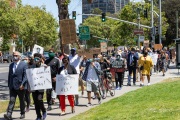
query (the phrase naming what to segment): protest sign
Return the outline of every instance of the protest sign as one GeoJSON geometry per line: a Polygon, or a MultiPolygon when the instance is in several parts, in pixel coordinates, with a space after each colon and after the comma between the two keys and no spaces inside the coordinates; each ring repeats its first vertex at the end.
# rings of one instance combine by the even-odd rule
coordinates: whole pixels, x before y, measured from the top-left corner
{"type": "Polygon", "coordinates": [[[31,90],[38,90],[47,89],[51,89],[52,87],[51,78],[51,74],[50,67],[44,68],[46,67],[42,67],[38,68],[34,68],[28,69],[27,68],[26,73],[30,87],[31,90]]]}
{"type": "Polygon", "coordinates": [[[78,50],[78,55],[81,56],[86,55],[87,58],[93,58],[93,54],[100,54],[101,53],[101,49],[99,48],[92,48],[92,49],[78,50]]]}
{"type": "Polygon", "coordinates": [[[101,52],[107,52],[107,42],[102,42],[100,43],[101,47],[101,52]]]}
{"type": "Polygon", "coordinates": [[[64,19],[66,20],[61,20],[60,23],[60,28],[61,36],[62,44],[69,44],[77,42],[76,41],[76,29],[75,20],[73,19],[64,19]]]}
{"type": "Polygon", "coordinates": [[[161,45],[163,44],[154,44],[154,49],[157,50],[161,50],[163,46],[161,45]]]}
{"type": "Polygon", "coordinates": [[[33,49],[32,56],[36,53],[38,53],[43,54],[44,50],[44,48],[40,46],[35,44],[33,49]]]}
{"type": "Polygon", "coordinates": [[[78,90],[79,80],[79,75],[77,74],[72,75],[68,75],[60,74],[61,75],[57,75],[56,78],[56,91],[57,95],[74,95],[79,94],[78,90]]]}

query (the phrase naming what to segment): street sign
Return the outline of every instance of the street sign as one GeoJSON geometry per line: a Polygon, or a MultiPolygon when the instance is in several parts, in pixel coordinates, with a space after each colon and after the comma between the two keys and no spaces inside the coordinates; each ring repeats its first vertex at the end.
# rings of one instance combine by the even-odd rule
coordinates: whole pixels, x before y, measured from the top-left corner
{"type": "Polygon", "coordinates": [[[98,40],[98,42],[107,42],[107,40],[98,40]]]}
{"type": "Polygon", "coordinates": [[[143,29],[134,29],[134,35],[140,35],[144,34],[144,33],[143,29]]]}
{"type": "Polygon", "coordinates": [[[145,36],[139,36],[139,41],[142,42],[143,42],[145,38],[143,37],[145,36]]]}
{"type": "Polygon", "coordinates": [[[90,33],[89,26],[80,26],[79,29],[79,36],[80,40],[90,40],[90,33]]]}

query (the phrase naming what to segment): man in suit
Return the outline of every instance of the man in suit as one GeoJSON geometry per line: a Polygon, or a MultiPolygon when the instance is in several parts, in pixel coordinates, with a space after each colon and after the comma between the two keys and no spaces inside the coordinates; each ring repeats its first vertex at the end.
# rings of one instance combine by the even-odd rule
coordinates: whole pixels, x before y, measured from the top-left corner
{"type": "Polygon", "coordinates": [[[27,88],[27,79],[26,74],[27,64],[25,62],[21,61],[20,60],[21,57],[19,51],[18,53],[17,51],[13,53],[13,58],[14,62],[10,64],[9,69],[8,81],[8,85],[10,93],[10,99],[9,104],[7,110],[7,114],[4,114],[4,118],[7,120],[11,120],[12,118],[12,114],[16,100],[17,95],[18,96],[20,101],[20,109],[21,113],[20,119],[24,119],[25,117],[25,91],[27,88]]]}
{"type": "Polygon", "coordinates": [[[135,48],[131,48],[131,51],[128,55],[127,61],[127,65],[129,73],[128,77],[128,81],[127,85],[130,86],[131,86],[131,75],[133,72],[133,84],[136,85],[136,71],[137,65],[138,55],[135,50],[135,48]]]}

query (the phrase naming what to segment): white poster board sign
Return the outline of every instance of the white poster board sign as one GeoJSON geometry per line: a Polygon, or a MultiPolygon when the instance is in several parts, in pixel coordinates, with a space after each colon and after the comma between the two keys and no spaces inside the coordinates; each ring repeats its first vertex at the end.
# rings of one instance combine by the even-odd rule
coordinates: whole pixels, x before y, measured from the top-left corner
{"type": "Polygon", "coordinates": [[[44,48],[40,46],[35,44],[33,50],[32,55],[35,55],[33,54],[38,53],[43,54],[44,50],[44,48]]]}
{"type": "Polygon", "coordinates": [[[31,90],[39,90],[46,89],[50,89],[52,88],[51,75],[50,67],[44,68],[46,67],[41,67],[39,68],[34,68],[28,69],[27,68],[26,73],[30,87],[31,90]]]}
{"type": "Polygon", "coordinates": [[[78,90],[79,80],[79,75],[77,74],[72,75],[68,75],[60,74],[61,75],[57,75],[56,78],[56,91],[57,95],[74,95],[79,94],[78,90]]]}

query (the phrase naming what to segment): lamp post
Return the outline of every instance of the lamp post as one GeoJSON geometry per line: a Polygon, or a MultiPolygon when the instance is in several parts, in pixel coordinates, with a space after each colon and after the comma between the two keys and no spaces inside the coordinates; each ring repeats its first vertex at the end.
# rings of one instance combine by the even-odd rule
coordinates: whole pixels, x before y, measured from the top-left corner
{"type": "MultiPolygon", "coordinates": [[[[136,1],[135,3],[135,0],[132,1],[133,8],[134,8],[136,4],[139,6],[136,8],[136,9],[138,16],[137,18],[138,22],[138,29],[140,29],[140,21],[141,17],[140,19],[140,13],[144,6],[145,2],[144,0],[141,0],[140,5],[139,3],[138,5],[136,1]]],[[[140,34],[138,34],[138,48],[140,48],[140,34]]]]}

